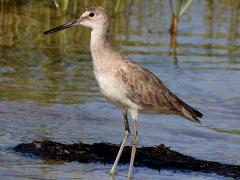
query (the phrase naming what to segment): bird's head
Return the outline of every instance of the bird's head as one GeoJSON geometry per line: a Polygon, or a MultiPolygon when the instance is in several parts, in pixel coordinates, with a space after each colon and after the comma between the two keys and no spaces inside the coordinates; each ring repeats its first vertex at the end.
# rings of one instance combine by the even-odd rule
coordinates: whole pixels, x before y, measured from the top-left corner
{"type": "Polygon", "coordinates": [[[100,30],[104,29],[108,29],[109,24],[108,21],[108,17],[105,9],[101,7],[97,6],[93,7],[91,7],[86,9],[80,17],[72,21],[68,22],[64,24],[44,32],[44,34],[48,34],[53,33],[58,31],[76,26],[80,26],[80,25],[91,28],[93,30],[100,29],[100,30]]]}

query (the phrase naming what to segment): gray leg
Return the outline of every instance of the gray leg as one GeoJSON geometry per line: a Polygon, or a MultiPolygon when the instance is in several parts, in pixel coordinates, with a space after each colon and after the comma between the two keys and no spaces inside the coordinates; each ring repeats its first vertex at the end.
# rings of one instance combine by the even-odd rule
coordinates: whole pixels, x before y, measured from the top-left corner
{"type": "Polygon", "coordinates": [[[114,176],[116,171],[116,168],[118,163],[123,150],[126,144],[127,144],[128,138],[130,135],[130,130],[128,121],[127,112],[123,112],[124,121],[125,129],[123,140],[118,153],[113,166],[110,172],[111,175],[114,176]]]}
{"type": "Polygon", "coordinates": [[[138,124],[137,119],[133,119],[134,131],[133,141],[132,148],[131,157],[129,170],[128,175],[128,180],[132,179],[131,178],[133,166],[134,161],[135,157],[136,150],[138,143],[138,124]]]}

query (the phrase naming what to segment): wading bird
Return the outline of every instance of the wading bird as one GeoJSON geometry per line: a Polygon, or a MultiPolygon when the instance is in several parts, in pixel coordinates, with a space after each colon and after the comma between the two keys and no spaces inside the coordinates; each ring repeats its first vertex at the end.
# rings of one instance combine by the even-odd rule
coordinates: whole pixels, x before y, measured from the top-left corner
{"type": "Polygon", "coordinates": [[[128,179],[132,178],[131,177],[138,139],[138,113],[155,114],[161,114],[178,115],[192,121],[200,123],[198,117],[202,117],[202,113],[201,113],[185,103],[168,89],[157,76],[131,61],[128,58],[113,50],[108,40],[109,24],[109,20],[105,9],[97,6],[93,7],[87,8],[79,18],[52,29],[45,32],[45,34],[53,33],[64,29],[76,26],[83,26],[91,28],[91,33],[90,48],[93,62],[94,74],[103,95],[114,104],[122,110],[125,128],[124,136],[118,153],[110,173],[113,177],[115,174],[117,165],[121,155],[130,135],[130,131],[127,114],[130,113],[133,121],[134,132],[133,133],[133,140],[128,179]]]}

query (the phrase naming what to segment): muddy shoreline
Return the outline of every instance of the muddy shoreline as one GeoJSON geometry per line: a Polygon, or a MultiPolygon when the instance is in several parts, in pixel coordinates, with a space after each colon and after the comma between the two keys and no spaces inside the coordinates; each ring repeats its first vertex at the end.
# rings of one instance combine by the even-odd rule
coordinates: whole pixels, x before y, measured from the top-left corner
{"type": "MultiPolygon", "coordinates": [[[[50,141],[32,141],[34,142],[20,144],[15,147],[14,150],[23,154],[24,155],[34,155],[41,158],[46,161],[62,161],[67,162],[74,161],[78,161],[82,163],[99,162],[112,164],[114,161],[120,145],[111,144],[107,143],[100,143],[88,144],[82,143],[66,144],[50,141]]],[[[159,170],[164,169],[184,171],[193,171],[207,173],[215,173],[222,176],[231,177],[235,179],[240,179],[240,165],[231,165],[210,161],[200,160],[193,157],[187,156],[178,152],[174,151],[162,144],[157,146],[151,147],[141,147],[137,148],[136,158],[134,166],[147,167],[153,169],[159,170]]],[[[131,151],[131,147],[127,146],[124,150],[121,158],[119,163],[124,164],[130,163],[129,162],[131,151]]]]}

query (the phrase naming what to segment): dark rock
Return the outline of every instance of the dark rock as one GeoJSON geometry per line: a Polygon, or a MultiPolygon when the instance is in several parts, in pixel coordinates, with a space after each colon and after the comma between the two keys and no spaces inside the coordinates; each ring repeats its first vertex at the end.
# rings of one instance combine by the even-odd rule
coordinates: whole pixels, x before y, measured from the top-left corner
{"type": "MultiPolygon", "coordinates": [[[[228,177],[231,177],[235,179],[240,179],[240,165],[231,165],[223,164],[216,162],[201,160],[196,159],[192,157],[184,155],[175,151],[174,151],[162,144],[154,147],[145,147],[137,148],[137,151],[134,166],[146,167],[159,170],[163,169],[167,169],[185,171],[197,171],[207,173],[214,173],[228,177]]],[[[35,155],[40,157],[44,160],[49,161],[78,161],[82,163],[96,162],[109,163],[113,163],[119,149],[119,145],[105,143],[83,144],[85,143],[71,144],[65,144],[49,141],[34,141],[31,143],[26,143],[20,144],[15,147],[15,151],[25,154],[35,155]]],[[[119,163],[125,164],[130,162],[131,147],[127,146],[124,150],[119,163]]]]}

